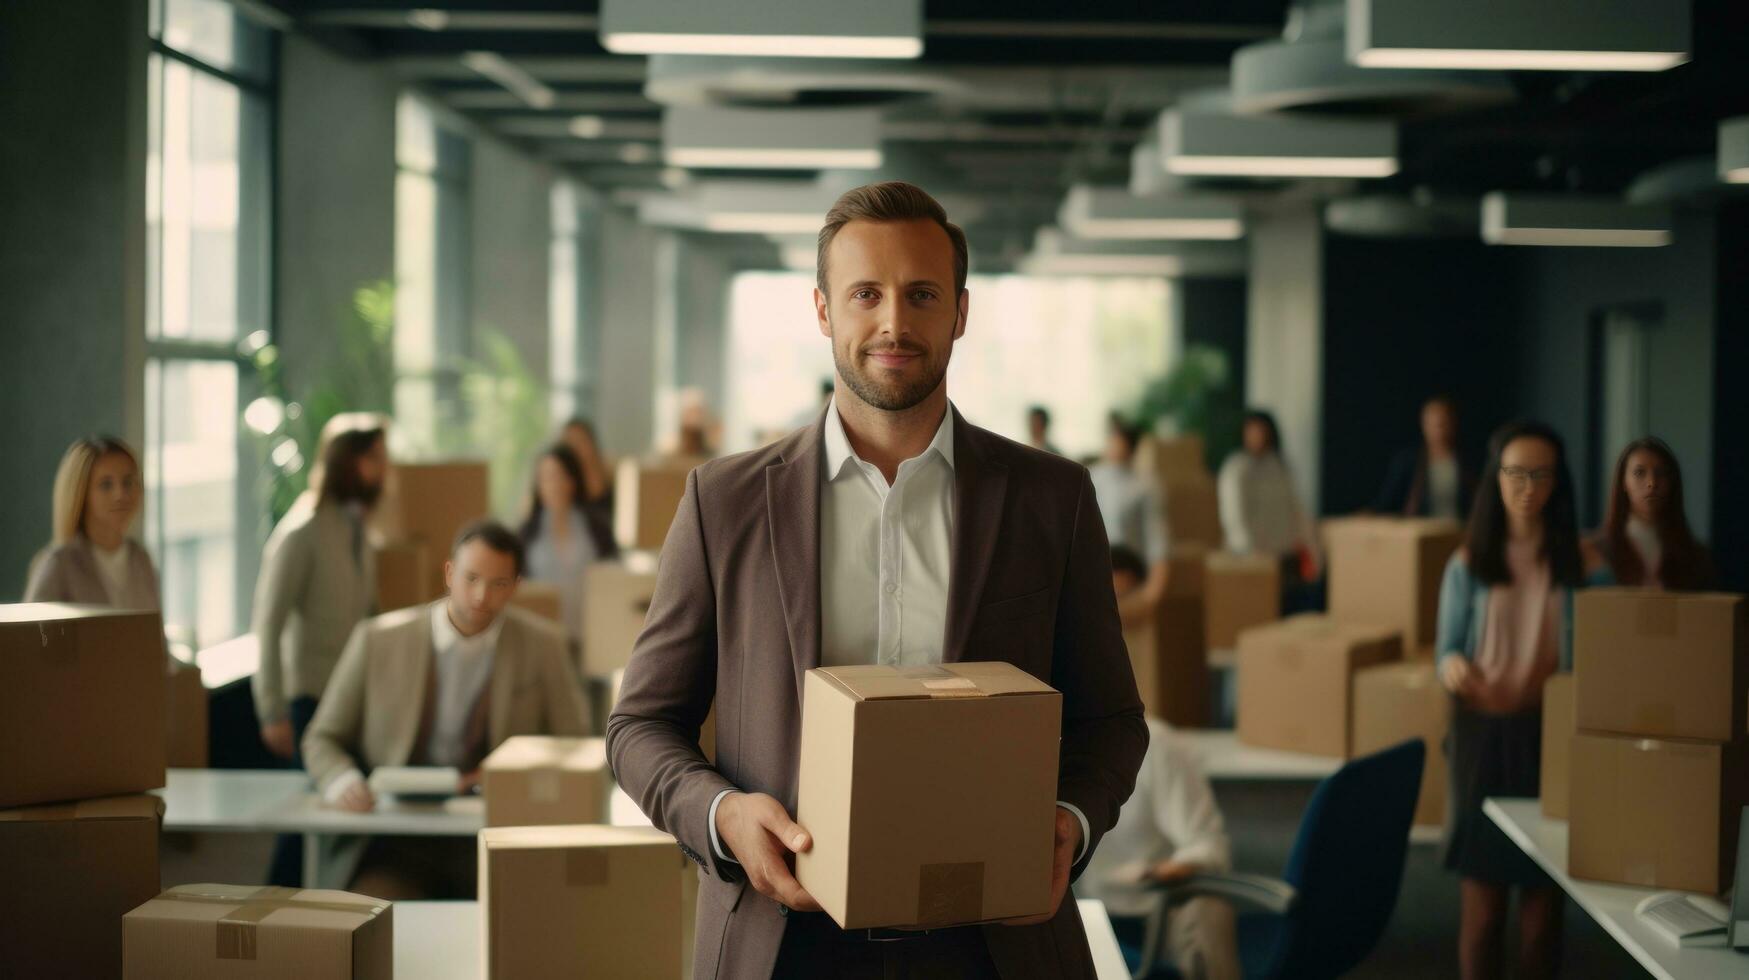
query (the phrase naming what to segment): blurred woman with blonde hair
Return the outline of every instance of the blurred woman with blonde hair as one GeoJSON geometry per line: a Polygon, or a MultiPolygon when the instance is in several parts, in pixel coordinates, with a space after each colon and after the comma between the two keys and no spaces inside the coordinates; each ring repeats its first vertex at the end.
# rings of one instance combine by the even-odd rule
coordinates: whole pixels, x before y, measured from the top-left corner
{"type": "Polygon", "coordinates": [[[127,536],[143,502],[142,478],[137,453],[121,439],[100,435],[76,440],[64,454],[54,481],[52,544],[33,560],[24,601],[88,603],[131,609],[157,610],[161,607],[157,572],[144,548],[127,536]]]}

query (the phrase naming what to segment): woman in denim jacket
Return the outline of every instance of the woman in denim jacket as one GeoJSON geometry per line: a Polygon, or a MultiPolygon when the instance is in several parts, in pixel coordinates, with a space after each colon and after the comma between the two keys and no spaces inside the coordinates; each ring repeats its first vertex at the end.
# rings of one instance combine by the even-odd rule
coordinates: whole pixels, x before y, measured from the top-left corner
{"type": "Polygon", "coordinates": [[[1463,978],[1503,977],[1504,928],[1511,888],[1520,888],[1518,977],[1552,977],[1559,964],[1562,896],[1550,879],[1481,812],[1487,796],[1536,796],[1539,790],[1542,685],[1551,674],[1571,667],[1572,593],[1593,577],[1605,575],[1603,561],[1579,538],[1573,486],[1560,437],[1547,425],[1516,421],[1494,433],[1462,549],[1449,561],[1443,580],[1438,619],[1438,666],[1441,682],[1455,698],[1446,747],[1450,765],[1449,820],[1444,865],[1461,876],[1460,968],[1463,978]]]}

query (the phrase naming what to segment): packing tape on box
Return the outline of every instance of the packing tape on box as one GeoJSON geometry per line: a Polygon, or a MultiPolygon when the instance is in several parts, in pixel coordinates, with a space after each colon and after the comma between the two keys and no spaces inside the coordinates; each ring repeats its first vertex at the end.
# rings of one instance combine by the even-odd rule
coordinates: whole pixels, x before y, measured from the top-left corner
{"type": "Polygon", "coordinates": [[[291,908],[351,913],[373,918],[388,908],[390,902],[372,899],[356,902],[330,902],[299,898],[304,889],[275,886],[265,886],[245,896],[223,895],[215,893],[183,890],[166,892],[158,896],[159,900],[232,905],[237,907],[216,921],[216,959],[255,960],[257,955],[257,925],[275,911],[291,908]]]}
{"type": "Polygon", "coordinates": [[[1677,630],[1678,612],[1677,599],[1672,596],[1647,596],[1640,599],[1636,606],[1636,634],[1642,636],[1674,636],[1677,630]]]}
{"type": "Polygon", "coordinates": [[[573,848],[565,851],[565,882],[567,886],[578,887],[595,887],[605,885],[610,881],[608,855],[599,849],[581,849],[573,848]]]}
{"type": "Polygon", "coordinates": [[[983,908],[984,862],[926,864],[920,867],[916,926],[939,926],[981,921],[984,917],[983,908]]]}
{"type": "Polygon", "coordinates": [[[919,680],[931,698],[983,697],[988,695],[973,680],[936,666],[914,666],[898,668],[898,676],[919,680]]]}

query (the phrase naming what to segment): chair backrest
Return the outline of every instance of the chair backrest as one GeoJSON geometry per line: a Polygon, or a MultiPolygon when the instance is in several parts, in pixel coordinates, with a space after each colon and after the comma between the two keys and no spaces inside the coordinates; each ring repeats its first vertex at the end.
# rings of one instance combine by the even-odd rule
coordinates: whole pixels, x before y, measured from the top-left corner
{"type": "Polygon", "coordinates": [[[1318,786],[1305,812],[1283,878],[1298,890],[1297,902],[1282,927],[1265,976],[1323,980],[1337,977],[1359,964],[1374,948],[1389,922],[1401,886],[1410,831],[1425,762],[1426,745],[1417,738],[1348,763],[1318,786]]]}

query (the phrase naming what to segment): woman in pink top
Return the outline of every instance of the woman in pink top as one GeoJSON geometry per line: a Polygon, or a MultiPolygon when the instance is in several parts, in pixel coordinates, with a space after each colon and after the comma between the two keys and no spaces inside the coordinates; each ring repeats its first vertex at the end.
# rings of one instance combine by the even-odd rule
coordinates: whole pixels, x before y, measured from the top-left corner
{"type": "Polygon", "coordinates": [[[1520,890],[1518,978],[1553,977],[1559,964],[1562,896],[1550,879],[1481,812],[1488,796],[1535,796],[1539,793],[1542,685],[1557,669],[1570,669],[1571,595],[1602,562],[1580,542],[1572,482],[1559,435],[1541,423],[1518,422],[1496,431],[1468,525],[1466,544],[1448,563],[1441,593],[1438,628],[1439,675],[1455,699],[1446,749],[1449,757],[1450,789],[1445,865],[1461,876],[1460,968],[1463,978],[1503,977],[1504,930],[1511,888],[1520,890]]]}

